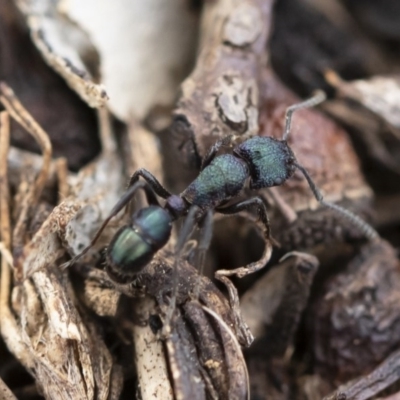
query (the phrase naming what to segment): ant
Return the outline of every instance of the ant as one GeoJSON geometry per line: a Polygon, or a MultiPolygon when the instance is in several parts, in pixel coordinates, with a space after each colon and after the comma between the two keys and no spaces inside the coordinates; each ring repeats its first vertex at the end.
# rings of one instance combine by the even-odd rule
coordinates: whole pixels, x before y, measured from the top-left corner
{"type": "Polygon", "coordinates": [[[305,168],[299,164],[287,142],[290,131],[292,115],[294,111],[315,106],[326,99],[326,93],[319,91],[312,97],[287,109],[285,119],[285,129],[281,140],[270,137],[255,136],[234,147],[233,154],[216,155],[220,148],[230,142],[232,136],[217,141],[210,149],[203,161],[199,175],[180,195],[174,195],[164,188],[150,172],[144,169],[137,170],[132,176],[127,190],[106,218],[88,247],[72,259],[70,263],[74,262],[87,252],[96,242],[109,221],[127,206],[139,189],[144,190],[149,206],[141,209],[132,215],[130,224],[120,227],[106,250],[106,269],[111,278],[117,282],[125,282],[135,277],[151,260],[157,251],[164,247],[170,238],[173,222],[183,216],[187,216],[178,241],[177,250],[182,249],[193,228],[197,226],[204,229],[205,233],[200,241],[198,250],[204,253],[211,239],[212,213],[235,214],[253,207],[257,209],[266,243],[264,253],[261,259],[244,267],[233,270],[221,270],[216,273],[216,277],[228,285],[230,299],[235,300],[235,290],[226,277],[232,275],[242,277],[263,268],[271,256],[271,242],[269,222],[265,202],[257,196],[231,204],[227,204],[244,189],[247,179],[251,189],[258,189],[281,185],[293,175],[297,169],[304,175],[312,192],[319,203],[332,209],[347,219],[361,230],[369,240],[379,238],[378,233],[362,219],[351,212],[335,204],[326,202],[305,168]],[[165,200],[164,207],[158,202],[157,195],[165,200]]]}

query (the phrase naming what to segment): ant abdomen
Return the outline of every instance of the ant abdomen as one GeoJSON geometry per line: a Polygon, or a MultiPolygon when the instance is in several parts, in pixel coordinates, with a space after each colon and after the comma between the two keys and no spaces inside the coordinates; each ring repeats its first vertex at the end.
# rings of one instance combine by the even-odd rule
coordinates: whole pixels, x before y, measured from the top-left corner
{"type": "Polygon", "coordinates": [[[122,276],[133,276],[141,271],[151,260],[156,252],[166,244],[170,237],[172,226],[172,221],[171,216],[167,211],[160,207],[156,206],[149,206],[138,211],[132,218],[132,224],[121,228],[115,235],[108,248],[106,256],[109,270],[113,275],[122,276]]]}

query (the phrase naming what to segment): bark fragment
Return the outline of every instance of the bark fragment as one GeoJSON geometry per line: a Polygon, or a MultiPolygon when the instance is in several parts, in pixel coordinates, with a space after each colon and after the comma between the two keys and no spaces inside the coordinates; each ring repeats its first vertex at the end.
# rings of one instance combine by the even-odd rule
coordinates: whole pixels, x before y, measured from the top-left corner
{"type": "Polygon", "coordinates": [[[258,282],[243,295],[241,302],[241,308],[243,316],[256,339],[260,338],[269,332],[279,332],[279,338],[274,338],[281,342],[279,346],[271,338],[267,341],[271,351],[276,352],[281,356],[284,352],[291,341],[293,336],[293,330],[297,326],[299,318],[307,303],[311,285],[319,264],[317,259],[313,256],[303,253],[292,252],[287,255],[289,258],[263,276],[258,282]],[[278,329],[273,325],[277,323],[281,324],[287,329],[278,329]]]}
{"type": "Polygon", "coordinates": [[[400,368],[399,364],[400,358],[400,351],[395,351],[387,358],[375,369],[369,374],[353,380],[341,386],[331,394],[323,398],[323,400],[345,400],[349,399],[360,400],[365,400],[370,399],[395,382],[400,379],[400,368]]]}
{"type": "Polygon", "coordinates": [[[84,55],[80,54],[79,49],[82,50],[95,52],[86,33],[69,20],[62,12],[59,2],[54,3],[46,0],[38,0],[32,1],[18,0],[16,3],[26,19],[27,24],[30,30],[32,40],[42,55],[45,61],[58,73],[62,76],[72,89],[74,89],[85,102],[92,107],[100,107],[105,105],[108,97],[103,85],[97,83],[83,61],[84,55]]]}
{"type": "Polygon", "coordinates": [[[316,367],[322,374],[340,382],[369,372],[381,361],[400,345],[397,333],[400,328],[400,319],[397,306],[400,283],[400,274],[399,263],[394,250],[385,240],[377,243],[365,245],[360,252],[343,272],[332,278],[324,297],[317,302],[316,319],[314,323],[314,348],[316,360],[316,367]]]}
{"type": "MultiPolygon", "coordinates": [[[[137,340],[135,344],[137,355],[136,362],[139,377],[145,379],[151,369],[158,377],[154,382],[155,391],[165,390],[169,392],[167,380],[171,379],[170,385],[176,398],[184,399],[191,397],[202,399],[206,397],[228,399],[234,398],[243,399],[247,397],[247,372],[238,342],[241,338],[238,333],[244,328],[235,326],[233,313],[226,299],[207,278],[200,276],[194,268],[182,259],[178,263],[178,294],[174,316],[169,331],[163,336],[163,327],[166,322],[173,286],[174,263],[169,250],[162,250],[142,271],[130,285],[116,285],[116,288],[133,297],[145,295],[136,306],[140,316],[138,326],[132,329],[137,340]],[[224,327],[207,312],[204,307],[210,310],[224,322],[224,327]],[[170,371],[170,376],[166,375],[165,368],[170,371]],[[149,335],[146,339],[142,338],[144,334],[149,335]],[[193,297],[199,292],[199,298],[193,297]]],[[[151,393],[141,383],[141,391],[143,398],[151,398],[151,393]]]]}
{"type": "MultiPolygon", "coordinates": [[[[240,2],[229,0],[205,2],[203,9],[201,24],[200,52],[197,58],[195,69],[182,85],[182,93],[175,111],[175,121],[170,130],[179,142],[179,147],[185,149],[184,157],[191,157],[194,153],[201,158],[205,155],[208,149],[216,140],[233,133],[243,138],[256,134],[258,130],[259,82],[262,67],[266,60],[265,47],[270,28],[270,17],[273,1],[248,0],[240,2]]],[[[194,163],[188,159],[189,165],[194,163]]]]}

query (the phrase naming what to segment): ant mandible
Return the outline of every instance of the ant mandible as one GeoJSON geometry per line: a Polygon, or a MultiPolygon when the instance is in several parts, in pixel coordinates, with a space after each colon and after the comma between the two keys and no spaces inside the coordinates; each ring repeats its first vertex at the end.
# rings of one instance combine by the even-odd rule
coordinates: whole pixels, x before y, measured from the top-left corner
{"type": "Polygon", "coordinates": [[[208,233],[199,248],[204,251],[211,238],[210,227],[213,218],[207,217],[213,212],[224,214],[235,214],[252,207],[256,208],[263,227],[263,234],[267,244],[260,260],[243,267],[232,270],[217,271],[216,277],[226,283],[225,276],[234,275],[241,277],[259,270],[266,264],[271,254],[271,242],[269,222],[265,202],[257,196],[232,204],[227,203],[233,199],[244,189],[248,177],[250,189],[258,189],[281,185],[292,176],[297,169],[304,175],[315,197],[319,203],[332,209],[347,219],[361,230],[370,241],[379,237],[377,232],[363,220],[351,212],[335,204],[326,202],[305,168],[299,164],[287,142],[290,131],[292,115],[294,111],[315,106],[326,99],[325,93],[318,91],[314,96],[307,100],[289,107],[286,112],[284,133],[281,140],[270,137],[255,136],[234,147],[233,154],[216,155],[220,148],[230,142],[231,136],[216,142],[204,158],[199,175],[180,195],[174,195],[164,188],[150,172],[141,168],[133,174],[126,192],[114,207],[97,232],[89,246],[71,260],[71,264],[85,254],[96,242],[109,221],[121,211],[128,204],[139,189],[144,190],[149,206],[141,209],[132,215],[130,223],[120,228],[115,235],[106,251],[106,269],[111,278],[118,282],[124,282],[135,277],[151,260],[157,251],[164,247],[171,235],[172,222],[186,215],[188,215],[178,243],[178,249],[183,246],[193,227],[208,225],[208,233]],[[165,204],[161,206],[155,195],[165,199],[165,204]]]}

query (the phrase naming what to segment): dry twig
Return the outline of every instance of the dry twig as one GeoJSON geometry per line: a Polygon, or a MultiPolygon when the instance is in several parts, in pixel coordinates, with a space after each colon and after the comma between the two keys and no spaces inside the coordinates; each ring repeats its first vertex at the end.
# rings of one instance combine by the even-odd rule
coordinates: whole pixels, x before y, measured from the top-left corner
{"type": "MultiPolygon", "coordinates": [[[[270,16],[274,1],[248,0],[238,2],[233,0],[205,2],[202,14],[201,29],[200,52],[197,58],[195,69],[182,85],[182,93],[175,115],[174,133],[183,133],[183,137],[179,138],[182,142],[193,141],[194,149],[200,157],[204,156],[209,148],[216,140],[233,133],[241,137],[246,137],[258,133],[259,91],[259,83],[262,69],[266,61],[265,47],[271,25],[270,16]]],[[[193,149],[185,149],[190,153],[183,156],[191,156],[193,149]]]]}

